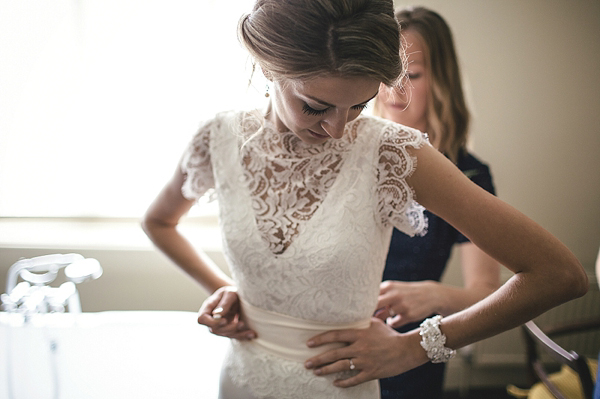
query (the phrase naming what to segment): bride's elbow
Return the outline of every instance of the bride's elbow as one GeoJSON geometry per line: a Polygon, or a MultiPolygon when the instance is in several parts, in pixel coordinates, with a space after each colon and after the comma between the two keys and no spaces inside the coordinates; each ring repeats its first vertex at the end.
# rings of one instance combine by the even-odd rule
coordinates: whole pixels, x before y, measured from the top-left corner
{"type": "Polygon", "coordinates": [[[165,224],[160,222],[160,221],[153,217],[148,213],[146,213],[141,220],[140,225],[145,234],[153,241],[158,231],[157,230],[161,227],[165,224]]]}
{"type": "Polygon", "coordinates": [[[582,266],[579,262],[576,262],[565,268],[563,275],[564,279],[559,280],[566,291],[565,294],[571,299],[575,299],[584,296],[588,291],[589,287],[589,283],[587,274],[582,266]]]}

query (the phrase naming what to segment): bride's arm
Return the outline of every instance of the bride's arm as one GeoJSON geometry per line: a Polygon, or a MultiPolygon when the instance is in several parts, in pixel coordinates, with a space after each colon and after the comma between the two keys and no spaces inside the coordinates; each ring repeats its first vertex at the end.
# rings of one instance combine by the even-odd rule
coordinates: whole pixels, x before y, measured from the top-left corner
{"type": "Polygon", "coordinates": [[[151,240],[165,255],[194,279],[211,295],[201,306],[198,316],[198,322],[208,326],[213,333],[233,338],[242,339],[254,338],[254,333],[248,329],[239,318],[239,300],[232,281],[207,255],[195,249],[192,245],[177,229],[180,219],[188,212],[195,202],[184,197],[181,190],[186,176],[178,168],[174,175],[147,210],[142,223],[142,228],[151,240]],[[219,313],[219,317],[214,317],[214,313],[219,313]],[[215,312],[219,307],[223,311],[215,312]]]}
{"type": "Polygon", "coordinates": [[[180,191],[184,181],[184,175],[178,168],[172,178],[162,190],[150,206],[143,219],[142,228],[151,240],[165,255],[194,279],[208,292],[212,293],[221,287],[232,284],[231,280],[204,254],[196,250],[191,244],[177,229],[180,220],[190,209],[196,201],[185,199],[180,191]]]}
{"type": "Polygon", "coordinates": [[[477,186],[461,173],[444,157],[437,154],[433,148],[426,146],[417,151],[419,167],[408,181],[416,192],[419,203],[453,225],[476,245],[513,272],[514,276],[497,291],[482,302],[444,320],[443,328],[448,338],[447,347],[460,347],[517,326],[564,302],[585,294],[588,287],[587,276],[582,266],[572,252],[555,237],[532,220],[506,203],[477,186]]]}
{"type": "MultiPolygon", "coordinates": [[[[585,294],[588,286],[586,274],[576,257],[557,239],[536,223],[509,205],[490,194],[469,180],[449,161],[429,145],[412,152],[417,156],[418,167],[408,181],[415,191],[419,203],[451,224],[492,257],[515,273],[509,280],[494,293],[471,307],[442,319],[441,330],[447,337],[446,347],[456,349],[518,326],[557,305],[585,294]]],[[[399,374],[428,361],[424,350],[420,347],[418,329],[404,334],[394,334],[382,328],[375,320],[369,330],[350,330],[325,333],[312,339],[313,347],[329,342],[347,342],[349,346],[324,353],[307,361],[307,366],[319,374],[327,374],[348,369],[350,357],[360,373],[354,377],[336,382],[340,386],[351,386],[372,379],[399,374]]]]}

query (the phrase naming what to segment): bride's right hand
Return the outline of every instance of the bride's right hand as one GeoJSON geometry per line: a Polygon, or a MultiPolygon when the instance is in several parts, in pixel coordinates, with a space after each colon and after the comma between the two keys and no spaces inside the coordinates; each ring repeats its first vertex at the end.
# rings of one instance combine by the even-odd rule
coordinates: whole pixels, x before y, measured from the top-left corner
{"type": "Polygon", "coordinates": [[[217,335],[240,340],[250,340],[255,338],[256,334],[253,330],[249,329],[241,318],[240,309],[240,301],[238,296],[236,287],[226,286],[218,289],[203,302],[198,314],[198,323],[208,326],[210,332],[217,335]]]}

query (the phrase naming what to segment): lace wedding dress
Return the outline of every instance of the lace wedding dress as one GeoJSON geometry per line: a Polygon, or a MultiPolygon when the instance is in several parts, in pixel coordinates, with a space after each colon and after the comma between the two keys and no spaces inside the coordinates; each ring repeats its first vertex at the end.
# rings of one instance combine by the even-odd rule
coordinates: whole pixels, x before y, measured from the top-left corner
{"type": "MultiPolygon", "coordinates": [[[[250,308],[296,323],[323,326],[323,330],[366,322],[367,327],[376,306],[380,283],[393,225],[408,235],[423,234],[426,223],[422,207],[413,200],[413,192],[404,179],[414,171],[415,161],[406,150],[407,146],[418,148],[426,143],[426,137],[419,132],[375,117],[361,116],[347,125],[344,137],[338,140],[331,139],[319,145],[306,144],[291,132],[279,133],[271,123],[248,112],[221,113],[203,125],[186,150],[180,166],[187,177],[181,191],[187,199],[198,199],[212,189],[219,203],[224,252],[241,299],[250,308]]],[[[233,389],[249,398],[379,398],[378,381],[371,381],[352,388],[336,388],[332,381],[359,370],[332,376],[318,377],[303,367],[303,360],[315,354],[300,355],[298,359],[273,353],[259,339],[247,342],[233,340],[222,371],[222,392],[233,389]]],[[[299,351],[306,347],[304,341],[298,343],[299,351]]]]}

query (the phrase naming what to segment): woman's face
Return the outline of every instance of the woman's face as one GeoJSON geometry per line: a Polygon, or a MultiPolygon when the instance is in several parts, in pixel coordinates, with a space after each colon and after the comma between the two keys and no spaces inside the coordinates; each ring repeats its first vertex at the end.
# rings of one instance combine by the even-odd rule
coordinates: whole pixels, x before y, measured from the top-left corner
{"type": "Polygon", "coordinates": [[[376,96],[381,82],[371,78],[326,76],[305,81],[276,81],[274,85],[273,112],[271,116],[279,131],[290,131],[297,135],[304,142],[313,144],[322,143],[331,138],[338,139],[343,136],[345,125],[359,116],[370,100],[376,96]]]}
{"type": "Polygon", "coordinates": [[[416,33],[409,29],[402,33],[407,45],[408,65],[407,71],[408,79],[402,89],[391,89],[387,88],[380,90],[378,97],[378,101],[381,111],[382,117],[425,132],[427,131],[427,109],[429,90],[429,73],[425,61],[425,49],[421,37],[416,33]]]}

